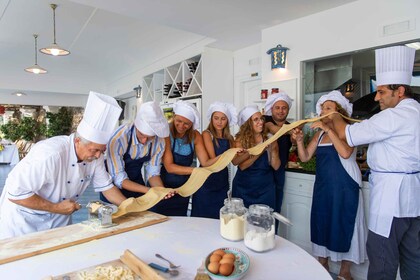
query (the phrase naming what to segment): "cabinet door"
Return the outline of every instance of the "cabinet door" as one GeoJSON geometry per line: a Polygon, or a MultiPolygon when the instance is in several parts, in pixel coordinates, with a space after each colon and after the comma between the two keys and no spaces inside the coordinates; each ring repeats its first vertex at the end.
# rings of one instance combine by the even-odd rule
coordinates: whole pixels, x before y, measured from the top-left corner
{"type": "Polygon", "coordinates": [[[312,198],[306,196],[298,195],[289,192],[285,192],[284,197],[282,208],[282,212],[293,224],[293,226],[287,226],[280,223],[280,228],[279,232],[281,236],[296,244],[304,249],[311,254],[310,227],[310,221],[312,198]]]}

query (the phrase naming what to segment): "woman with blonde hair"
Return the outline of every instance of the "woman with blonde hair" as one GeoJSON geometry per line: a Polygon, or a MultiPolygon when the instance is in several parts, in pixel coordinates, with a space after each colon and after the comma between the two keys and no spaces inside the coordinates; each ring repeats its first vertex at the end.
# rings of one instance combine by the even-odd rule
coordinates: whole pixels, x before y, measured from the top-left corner
{"type": "MultiPolygon", "coordinates": [[[[189,178],[195,166],[192,166],[195,153],[202,166],[209,166],[215,162],[217,158],[210,159],[205,148],[202,136],[199,132],[200,126],[200,115],[195,105],[186,101],[179,100],[174,105],[174,115],[173,119],[169,125],[170,135],[165,138],[165,149],[162,162],[163,164],[160,175],[165,187],[170,188],[176,188],[182,186],[189,178]]],[[[189,197],[183,197],[177,194],[170,199],[161,201],[150,209],[153,211],[168,216],[186,216],[188,211],[189,197]]]]}
{"type": "MultiPolygon", "coordinates": [[[[209,107],[207,114],[207,116],[210,122],[206,130],[202,134],[205,146],[210,158],[215,158],[234,146],[234,139],[230,132],[230,126],[235,125],[237,121],[237,117],[236,108],[231,103],[214,102],[209,107]]],[[[219,209],[224,206],[224,201],[230,188],[229,181],[228,166],[222,170],[209,176],[201,188],[193,195],[192,202],[192,216],[219,219],[219,209]]]]}

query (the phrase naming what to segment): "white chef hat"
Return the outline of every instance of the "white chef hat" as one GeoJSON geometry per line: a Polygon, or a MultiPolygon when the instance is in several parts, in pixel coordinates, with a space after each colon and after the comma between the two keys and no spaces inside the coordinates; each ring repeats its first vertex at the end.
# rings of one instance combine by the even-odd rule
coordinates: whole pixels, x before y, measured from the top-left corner
{"type": "Polygon", "coordinates": [[[342,108],[347,112],[349,116],[351,116],[353,108],[353,104],[350,103],[348,99],[343,96],[340,91],[334,90],[333,91],[320,97],[316,104],[316,111],[319,116],[321,112],[321,105],[326,101],[334,101],[341,105],[342,108]]]}
{"type": "Polygon", "coordinates": [[[240,126],[244,124],[251,116],[257,112],[259,112],[258,106],[256,105],[250,105],[246,106],[239,112],[238,117],[238,125],[240,126]]]}
{"type": "Polygon", "coordinates": [[[175,114],[178,115],[185,117],[193,123],[193,129],[195,129],[199,130],[200,128],[200,114],[194,104],[182,100],[178,100],[174,105],[173,109],[175,114]]]}
{"type": "Polygon", "coordinates": [[[415,49],[404,46],[396,46],[375,50],[375,55],[376,77],[378,86],[382,85],[401,84],[406,85],[410,85],[411,83],[413,69],[415,54],[415,49]]]}
{"type": "Polygon", "coordinates": [[[285,101],[288,105],[289,109],[291,108],[293,101],[287,94],[286,92],[282,91],[278,92],[280,93],[271,94],[267,99],[264,110],[266,115],[270,116],[272,115],[272,111],[271,110],[274,104],[278,101],[285,101]]]}
{"type": "Polygon", "coordinates": [[[211,120],[212,114],[215,112],[221,112],[225,114],[229,121],[229,125],[231,126],[237,124],[237,111],[233,104],[229,103],[224,103],[216,101],[210,105],[207,113],[207,117],[210,122],[211,120]]]}
{"type": "Polygon", "coordinates": [[[134,124],[137,129],[142,133],[149,136],[153,136],[157,135],[159,137],[163,138],[169,136],[169,126],[167,121],[163,114],[163,112],[159,105],[155,101],[152,101],[141,104],[141,105],[135,119],[134,124]]]}
{"type": "Polygon", "coordinates": [[[115,99],[109,96],[91,91],[89,95],[82,119],[77,128],[77,132],[86,140],[99,144],[107,144],[115,128],[116,123],[118,120],[122,110],[115,99]]]}

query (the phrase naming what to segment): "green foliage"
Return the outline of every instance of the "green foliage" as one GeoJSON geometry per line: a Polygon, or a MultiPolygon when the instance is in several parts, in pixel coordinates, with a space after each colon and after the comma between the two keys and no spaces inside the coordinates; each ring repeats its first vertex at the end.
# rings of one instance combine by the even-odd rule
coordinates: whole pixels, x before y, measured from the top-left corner
{"type": "Polygon", "coordinates": [[[47,112],[46,114],[48,121],[48,123],[45,134],[47,137],[51,137],[61,135],[68,135],[71,133],[73,113],[68,109],[65,107],[61,107],[58,112],[59,113],[55,113],[47,112]]]}
{"type": "Polygon", "coordinates": [[[43,135],[44,125],[38,122],[34,119],[29,117],[25,117],[20,121],[12,121],[6,124],[1,126],[0,129],[5,138],[14,141],[20,140],[22,139],[28,141],[35,141],[39,139],[43,135]]]}
{"type": "Polygon", "coordinates": [[[313,172],[317,171],[316,170],[316,157],[314,156],[307,162],[299,162],[299,165],[304,169],[302,170],[313,172]]]}
{"type": "MultiPolygon", "coordinates": [[[[300,160],[299,164],[305,171],[314,172],[316,171],[316,157],[315,155],[307,162],[301,162],[300,160]]],[[[315,133],[315,130],[309,129],[307,129],[304,135],[304,144],[306,148],[307,146],[313,137],[315,133]]]]}

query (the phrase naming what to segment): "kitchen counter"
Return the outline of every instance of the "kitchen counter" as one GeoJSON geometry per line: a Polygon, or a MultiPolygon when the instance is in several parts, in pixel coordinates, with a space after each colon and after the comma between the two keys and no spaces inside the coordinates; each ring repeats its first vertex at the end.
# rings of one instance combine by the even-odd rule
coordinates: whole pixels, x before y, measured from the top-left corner
{"type": "Polygon", "coordinates": [[[129,249],[146,263],[153,262],[163,265],[168,265],[156,258],[153,254],[158,253],[171,260],[176,264],[181,265],[180,274],[175,279],[193,279],[197,269],[208,254],[218,247],[235,247],[247,253],[250,259],[250,269],[243,279],[261,280],[272,279],[294,280],[299,279],[332,279],[326,271],[313,257],[299,247],[283,238],[276,236],[276,246],[273,250],[263,253],[256,253],[246,248],[243,242],[230,242],[221,237],[219,231],[219,220],[187,217],[170,217],[168,221],[143,228],[104,238],[9,263],[0,266],[0,279],[41,279],[45,277],[59,275],[118,259],[125,249],[129,249]]]}

